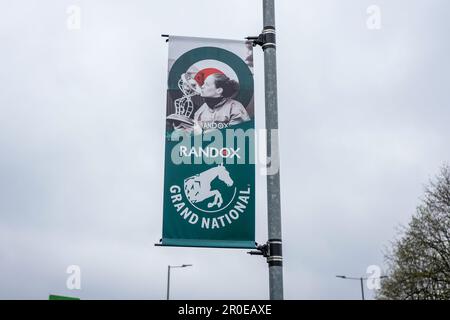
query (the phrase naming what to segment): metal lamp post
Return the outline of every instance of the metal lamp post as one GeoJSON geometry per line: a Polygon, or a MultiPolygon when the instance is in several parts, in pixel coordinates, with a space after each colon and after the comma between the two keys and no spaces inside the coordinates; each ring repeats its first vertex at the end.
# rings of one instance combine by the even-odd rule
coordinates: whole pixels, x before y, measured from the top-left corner
{"type": "Polygon", "coordinates": [[[276,48],[275,7],[275,0],[262,0],[263,6],[263,31],[258,37],[248,37],[245,39],[253,41],[253,46],[260,45],[264,51],[264,58],[265,98],[265,102],[267,146],[267,157],[268,161],[271,165],[271,172],[267,174],[267,198],[268,220],[268,242],[264,245],[258,246],[256,251],[248,252],[252,255],[262,255],[267,258],[269,269],[269,294],[271,300],[284,300],[283,279],[282,233],[281,222],[281,208],[279,158],[278,121],[277,69],[276,48]]]}
{"type": "MultiPolygon", "coordinates": [[[[359,278],[355,277],[348,277],[344,275],[338,275],[335,277],[347,280],[356,280],[360,281],[361,287],[362,300],[365,300],[364,290],[364,286],[363,282],[364,280],[368,280],[368,278],[362,277],[359,278]]],[[[370,278],[373,279],[380,279],[387,278],[387,276],[380,276],[382,277],[374,278],[370,278]]]]}
{"type": "Polygon", "coordinates": [[[192,264],[185,264],[178,266],[174,266],[168,265],[168,270],[167,287],[167,300],[171,299],[170,298],[170,272],[171,268],[183,268],[193,266],[192,264]]]}

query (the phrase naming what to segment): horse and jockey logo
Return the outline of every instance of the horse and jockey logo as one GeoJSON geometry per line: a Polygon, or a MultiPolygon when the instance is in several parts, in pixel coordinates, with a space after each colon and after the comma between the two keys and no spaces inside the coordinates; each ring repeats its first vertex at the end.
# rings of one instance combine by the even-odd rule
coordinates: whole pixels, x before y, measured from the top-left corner
{"type": "MultiPolygon", "coordinates": [[[[197,225],[204,230],[212,230],[224,228],[236,223],[246,212],[248,206],[253,205],[252,194],[252,188],[250,184],[242,185],[242,181],[234,180],[225,166],[221,164],[213,167],[200,173],[185,179],[183,185],[174,184],[169,188],[171,203],[177,216],[191,225],[197,225]]],[[[230,172],[234,174],[235,170],[230,172]]]]}
{"type": "Polygon", "coordinates": [[[222,193],[218,190],[213,188],[211,184],[217,179],[225,184],[229,188],[233,187],[234,182],[226,168],[222,164],[218,166],[186,179],[184,182],[184,187],[185,195],[192,205],[198,204],[208,200],[207,207],[209,209],[221,209],[224,202],[222,193]]]}

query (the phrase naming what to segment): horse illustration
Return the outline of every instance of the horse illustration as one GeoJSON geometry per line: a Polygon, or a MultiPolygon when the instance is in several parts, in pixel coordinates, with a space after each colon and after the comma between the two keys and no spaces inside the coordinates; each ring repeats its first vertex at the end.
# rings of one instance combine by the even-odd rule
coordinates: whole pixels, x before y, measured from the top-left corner
{"type": "Polygon", "coordinates": [[[225,167],[222,164],[218,166],[196,175],[192,177],[188,178],[184,181],[184,190],[187,197],[191,203],[198,203],[214,197],[214,200],[208,204],[208,208],[212,209],[215,205],[220,209],[223,203],[223,199],[221,193],[217,190],[211,190],[211,183],[217,178],[223,182],[229,187],[233,186],[234,183],[225,167]]]}

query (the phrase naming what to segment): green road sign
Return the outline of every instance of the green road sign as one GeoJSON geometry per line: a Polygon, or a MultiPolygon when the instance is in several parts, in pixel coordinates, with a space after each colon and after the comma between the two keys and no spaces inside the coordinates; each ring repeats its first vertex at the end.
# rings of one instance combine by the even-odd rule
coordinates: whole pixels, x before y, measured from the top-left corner
{"type": "Polygon", "coordinates": [[[57,295],[49,295],[49,300],[80,300],[80,298],[72,297],[63,296],[57,295]]]}

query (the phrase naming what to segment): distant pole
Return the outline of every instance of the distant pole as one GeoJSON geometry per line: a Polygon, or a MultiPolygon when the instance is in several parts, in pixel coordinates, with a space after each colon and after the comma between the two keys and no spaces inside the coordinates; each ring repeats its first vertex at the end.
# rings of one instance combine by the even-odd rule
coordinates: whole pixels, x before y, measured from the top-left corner
{"type": "Polygon", "coordinates": [[[364,280],[361,276],[360,280],[361,286],[362,300],[365,300],[364,291],[363,279],[364,280]]]}
{"type": "Polygon", "coordinates": [[[193,265],[191,264],[185,264],[178,266],[174,266],[168,265],[168,269],[167,286],[167,300],[170,300],[170,274],[171,268],[183,268],[190,267],[193,265]]]}
{"type": "MultiPolygon", "coordinates": [[[[368,280],[370,278],[359,277],[361,278],[352,277],[348,277],[344,275],[338,275],[335,277],[347,280],[356,280],[360,281],[361,287],[362,300],[365,300],[364,289],[364,280],[368,280]]],[[[374,280],[377,279],[384,279],[388,277],[389,276],[382,276],[378,277],[371,277],[370,279],[374,280]]]]}
{"type": "Polygon", "coordinates": [[[169,264],[168,267],[168,271],[167,286],[167,300],[171,299],[170,298],[170,270],[171,266],[169,264]]]}
{"type": "Polygon", "coordinates": [[[271,165],[275,164],[277,167],[277,172],[268,172],[267,177],[268,224],[268,242],[269,256],[267,260],[269,267],[269,276],[270,300],[283,300],[283,270],[282,247],[281,213],[280,198],[280,185],[278,132],[277,78],[275,24],[275,9],[274,0],[263,0],[263,21],[264,25],[263,32],[267,40],[263,46],[264,53],[265,75],[265,103],[266,119],[267,141],[267,155],[271,160],[271,165]]]}

